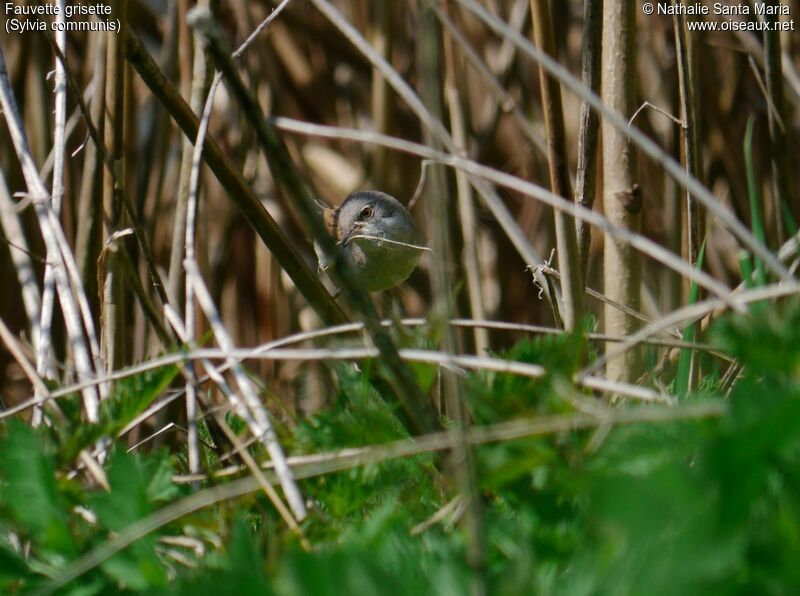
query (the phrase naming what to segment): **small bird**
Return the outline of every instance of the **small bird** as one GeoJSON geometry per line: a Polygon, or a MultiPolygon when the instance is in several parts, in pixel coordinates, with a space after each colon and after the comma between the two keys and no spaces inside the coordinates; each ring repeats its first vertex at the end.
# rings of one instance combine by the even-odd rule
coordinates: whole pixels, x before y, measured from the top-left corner
{"type": "MultiPolygon", "coordinates": [[[[397,199],[381,191],[368,190],[352,193],[336,208],[320,205],[331,234],[359,274],[362,285],[368,292],[380,292],[396,286],[405,281],[417,265],[422,252],[429,249],[422,244],[421,235],[410,213],[397,199]]],[[[320,270],[327,270],[328,263],[320,248],[315,245],[320,270]]]]}

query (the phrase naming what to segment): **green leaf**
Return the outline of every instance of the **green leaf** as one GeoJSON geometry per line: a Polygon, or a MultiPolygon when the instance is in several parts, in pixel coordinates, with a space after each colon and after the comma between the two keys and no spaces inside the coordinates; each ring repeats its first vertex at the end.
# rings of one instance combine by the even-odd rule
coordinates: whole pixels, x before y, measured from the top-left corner
{"type": "Polygon", "coordinates": [[[31,429],[20,422],[13,420],[9,423],[9,434],[1,449],[0,467],[6,484],[3,488],[2,499],[9,507],[12,517],[28,531],[36,543],[42,547],[67,558],[74,556],[75,548],[67,524],[67,515],[58,493],[54,469],[51,459],[45,453],[38,438],[31,429]]]}
{"type": "Polygon", "coordinates": [[[114,436],[146,409],[169,385],[178,373],[177,366],[166,366],[138,374],[118,381],[114,386],[114,390],[110,396],[100,404],[99,416],[100,420],[94,424],[81,424],[72,429],[69,435],[63,437],[60,452],[60,461],[72,462],[82,450],[91,446],[102,437],[114,436]]]}
{"type": "MultiPolygon", "coordinates": [[[[759,203],[759,196],[754,169],[752,154],[752,141],[754,129],[755,117],[751,116],[748,121],[747,129],[744,142],[744,147],[748,188],[748,193],[750,206],[752,226],[752,230],[755,237],[762,245],[765,245],[765,233],[764,224],[759,203]]],[[[755,259],[755,265],[757,277],[757,283],[760,288],[766,285],[766,270],[763,261],[757,257],[755,259]]]]}
{"type": "MultiPolygon", "coordinates": [[[[689,392],[691,367],[693,352],[689,349],[682,349],[679,360],[676,384],[676,393],[679,395],[685,395],[689,392]]],[[[694,342],[696,334],[697,323],[692,321],[686,328],[683,333],[682,338],[684,342],[694,342]]],[[[688,305],[696,304],[699,298],[699,286],[696,281],[692,281],[690,289],[688,305]]],[[[705,253],[707,239],[704,239],[699,252],[696,269],[699,273],[702,269],[705,253]]]]}
{"type": "MultiPolygon", "coordinates": [[[[153,467],[144,462],[138,454],[130,455],[119,449],[113,452],[109,459],[108,478],[111,489],[109,492],[96,494],[93,499],[93,505],[100,522],[108,529],[117,532],[122,530],[131,524],[149,515],[152,511],[150,495],[164,495],[163,480],[150,478],[153,467]]],[[[167,578],[155,551],[155,536],[148,535],[133,544],[104,563],[102,569],[123,586],[141,590],[164,585],[167,578]]]]}

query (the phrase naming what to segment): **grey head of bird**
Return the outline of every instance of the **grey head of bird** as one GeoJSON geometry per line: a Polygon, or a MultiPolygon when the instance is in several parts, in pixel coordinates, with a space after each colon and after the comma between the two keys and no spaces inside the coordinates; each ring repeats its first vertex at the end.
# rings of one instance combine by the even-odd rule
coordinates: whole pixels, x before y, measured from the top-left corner
{"type": "MultiPolygon", "coordinates": [[[[379,191],[367,190],[353,193],[346,198],[338,208],[330,210],[325,214],[331,233],[346,257],[358,273],[362,285],[368,292],[380,292],[396,286],[405,281],[418,264],[422,252],[426,250],[416,224],[407,209],[395,197],[379,191]]],[[[321,270],[328,265],[318,250],[321,270]]]]}

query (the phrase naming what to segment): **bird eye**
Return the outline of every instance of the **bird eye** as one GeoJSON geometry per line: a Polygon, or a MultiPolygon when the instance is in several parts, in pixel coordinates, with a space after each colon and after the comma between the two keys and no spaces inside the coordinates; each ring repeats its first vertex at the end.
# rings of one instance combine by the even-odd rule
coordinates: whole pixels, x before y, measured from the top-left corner
{"type": "Polygon", "coordinates": [[[373,208],[370,206],[365,206],[361,211],[359,215],[359,219],[362,220],[368,219],[372,217],[373,213],[373,208]]]}

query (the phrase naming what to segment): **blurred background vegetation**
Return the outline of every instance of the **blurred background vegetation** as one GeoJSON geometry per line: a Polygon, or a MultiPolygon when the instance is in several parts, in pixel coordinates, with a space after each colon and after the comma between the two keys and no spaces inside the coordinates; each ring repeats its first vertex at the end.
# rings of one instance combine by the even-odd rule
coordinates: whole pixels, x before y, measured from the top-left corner
{"type": "MultiPolygon", "coordinates": [[[[393,593],[482,594],[796,593],[798,587],[800,456],[800,304],[796,299],[800,75],[797,31],[691,32],[682,18],[644,15],[639,0],[198,1],[214,15],[210,42],[189,0],[121,0],[110,4],[122,31],[2,34],[3,119],[0,125],[0,428],[0,585],[3,593],[153,593],[288,594],[393,593]],[[384,295],[368,297],[337,275],[318,281],[310,196],[337,206],[351,191],[380,188],[409,206],[431,250],[406,283],[384,295]],[[255,432],[268,412],[309,516],[294,505],[273,444],[255,432]],[[546,190],[604,215],[616,228],[579,225],[551,205],[546,190]],[[422,162],[428,151],[444,152],[491,168],[495,176],[422,162]],[[231,346],[250,348],[272,342],[299,349],[237,355],[246,365],[225,374],[231,346]],[[211,89],[203,165],[194,165],[197,124],[211,89]],[[46,263],[62,269],[76,311],[51,287],[46,263]],[[543,50],[584,85],[540,72],[543,50]],[[218,88],[211,82],[228,53],[247,41],[218,88]],[[664,153],[654,159],[624,124],[629,122],[664,153]],[[409,152],[375,142],[379,134],[419,144],[409,152]],[[621,126],[588,106],[597,97],[623,118],[621,126]],[[668,159],[706,189],[686,195],[686,176],[670,174],[668,159]],[[207,287],[211,305],[188,306],[207,287]],[[328,327],[357,320],[367,329],[328,327]],[[56,296],[50,332],[45,312],[56,296]],[[392,321],[383,334],[375,313],[392,321]]],[[[764,3],[789,7],[784,17],[705,17],[706,22],[789,22],[800,12],[799,1],[764,3]]]]}

